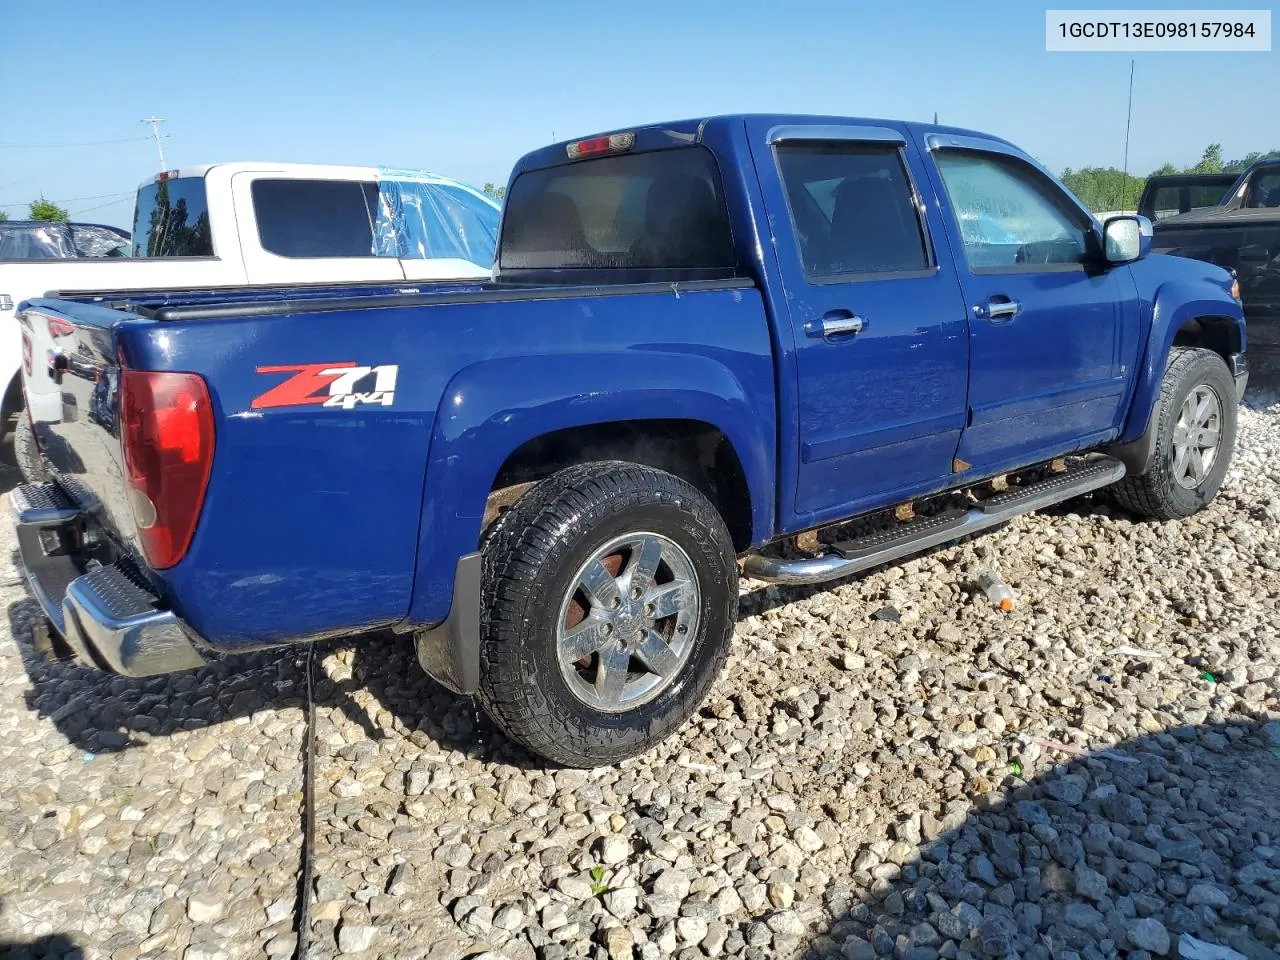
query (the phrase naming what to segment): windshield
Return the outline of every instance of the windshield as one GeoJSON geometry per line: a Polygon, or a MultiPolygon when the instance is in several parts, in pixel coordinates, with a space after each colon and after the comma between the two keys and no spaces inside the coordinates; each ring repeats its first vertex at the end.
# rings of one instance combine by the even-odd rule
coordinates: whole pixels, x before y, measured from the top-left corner
{"type": "Polygon", "coordinates": [[[129,234],[106,225],[86,224],[70,224],[72,239],[77,256],[85,258],[104,258],[127,257],[131,252],[129,234]]]}
{"type": "Polygon", "coordinates": [[[74,258],[76,253],[68,228],[65,223],[12,223],[0,222],[0,260],[49,259],[74,258]]]}
{"type": "Polygon", "coordinates": [[[500,212],[495,204],[478,193],[458,185],[409,179],[397,179],[384,174],[379,183],[376,218],[373,228],[373,249],[378,256],[394,256],[406,259],[462,259],[490,269],[494,262],[500,212]]]}
{"type": "Polygon", "coordinates": [[[1251,208],[1271,208],[1280,207],[1280,167],[1270,169],[1260,170],[1253,176],[1245,206],[1251,208]]]}

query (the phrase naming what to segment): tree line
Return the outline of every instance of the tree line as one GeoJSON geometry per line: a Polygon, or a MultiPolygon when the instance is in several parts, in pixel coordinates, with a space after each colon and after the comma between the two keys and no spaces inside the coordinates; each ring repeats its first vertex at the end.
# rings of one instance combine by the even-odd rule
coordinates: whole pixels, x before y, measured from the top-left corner
{"type": "Polygon", "coordinates": [[[1225,161],[1221,144],[1214,143],[1205,148],[1199,163],[1182,169],[1168,162],[1145,176],[1128,174],[1114,167],[1086,167],[1075,170],[1068,168],[1061,174],[1061,179],[1080,201],[1095,212],[1134,209],[1148,177],[1183,174],[1239,173],[1258,160],[1280,156],[1280,150],[1253,152],[1240,159],[1225,161]]]}
{"type": "MultiPolygon", "coordinates": [[[[57,222],[66,222],[70,219],[67,209],[41,198],[30,203],[28,219],[36,221],[57,222]]],[[[8,214],[0,209],[0,221],[5,221],[9,219],[8,214]]]]}

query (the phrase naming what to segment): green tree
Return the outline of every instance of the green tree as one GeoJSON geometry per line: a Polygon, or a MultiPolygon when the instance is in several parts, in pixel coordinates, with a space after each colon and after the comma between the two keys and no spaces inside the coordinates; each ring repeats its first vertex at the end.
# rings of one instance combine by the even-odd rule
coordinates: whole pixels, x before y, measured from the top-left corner
{"type": "Polygon", "coordinates": [[[492,182],[486,182],[482,189],[484,193],[496,200],[503,201],[505,194],[505,186],[500,186],[496,185],[492,182]]]}
{"type": "Polygon", "coordinates": [[[1209,145],[1205,150],[1199,163],[1188,172],[1195,173],[1223,173],[1224,162],[1221,144],[1214,143],[1209,145]]]}
{"type": "Polygon", "coordinates": [[[30,219],[38,221],[44,221],[65,222],[69,220],[69,215],[67,210],[41,197],[39,200],[30,203],[30,219]]]}
{"type": "Polygon", "coordinates": [[[9,219],[8,214],[2,210],[0,210],[0,223],[9,219]]]}
{"type": "Polygon", "coordinates": [[[1252,164],[1261,160],[1280,157],[1280,150],[1272,150],[1265,153],[1257,151],[1251,152],[1241,159],[1231,161],[1224,165],[1224,172],[1241,172],[1252,164]]]}
{"type": "Polygon", "coordinates": [[[1114,167],[1086,167],[1078,170],[1066,169],[1061,179],[1083,204],[1093,211],[1098,212],[1133,208],[1146,180],[1131,174],[1126,177],[1124,171],[1114,167]]]}

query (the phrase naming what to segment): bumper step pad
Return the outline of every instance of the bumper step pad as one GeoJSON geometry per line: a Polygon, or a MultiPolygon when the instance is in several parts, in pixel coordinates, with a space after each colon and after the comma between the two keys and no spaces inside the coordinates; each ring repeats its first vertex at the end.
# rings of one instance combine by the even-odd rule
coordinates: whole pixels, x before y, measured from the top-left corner
{"type": "Polygon", "coordinates": [[[95,556],[84,549],[78,532],[90,514],[56,483],[24,484],[11,491],[11,503],[17,518],[17,531],[23,566],[32,592],[43,613],[80,662],[126,676],[147,676],[192,668],[204,664],[203,643],[162,602],[126,556],[108,564],[109,556],[95,556]]]}
{"type": "Polygon", "coordinates": [[[80,513],[79,507],[60,487],[51,483],[23,483],[9,493],[18,524],[51,524],[73,519],[80,513]]]}

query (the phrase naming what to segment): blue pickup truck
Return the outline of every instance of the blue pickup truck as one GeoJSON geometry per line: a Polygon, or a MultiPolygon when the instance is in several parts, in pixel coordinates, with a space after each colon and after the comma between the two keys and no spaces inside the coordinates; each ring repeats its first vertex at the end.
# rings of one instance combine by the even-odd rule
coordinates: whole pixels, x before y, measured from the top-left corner
{"type": "Polygon", "coordinates": [[[738,574],[780,583],[815,583],[849,575],[1104,486],[1133,513],[1168,521],[1195,513],[1215,495],[1229,464],[1246,376],[1244,321],[1231,274],[1207,263],[1149,254],[1151,225],[1137,216],[1098,222],[1034,160],[1006,140],[956,128],[868,119],[738,115],[655,125],[548,146],[524,156],[510,178],[493,281],[434,285],[357,285],[102,295],[32,301],[24,319],[61,324],[68,347],[47,372],[59,381],[64,414],[37,437],[56,479],[11,494],[29,583],[51,623],[42,635],[52,651],[134,677],[195,667],[213,655],[389,629],[414,640],[424,670],[454,691],[477,694],[495,722],[527,748],[563,765],[602,765],[640,752],[674,732],[705,697],[728,653],[738,607],[738,574]]]}

